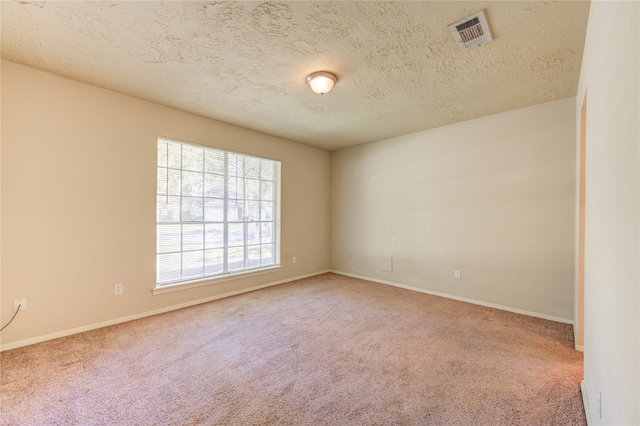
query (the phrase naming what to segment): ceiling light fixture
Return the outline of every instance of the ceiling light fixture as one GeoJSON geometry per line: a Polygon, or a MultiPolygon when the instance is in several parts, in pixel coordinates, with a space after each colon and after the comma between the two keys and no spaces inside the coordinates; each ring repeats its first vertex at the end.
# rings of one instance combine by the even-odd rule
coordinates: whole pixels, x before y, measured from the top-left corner
{"type": "Polygon", "coordinates": [[[337,81],[337,77],[333,74],[329,72],[322,71],[318,72],[315,72],[309,75],[306,80],[312,90],[316,93],[323,95],[331,90],[337,81]]]}

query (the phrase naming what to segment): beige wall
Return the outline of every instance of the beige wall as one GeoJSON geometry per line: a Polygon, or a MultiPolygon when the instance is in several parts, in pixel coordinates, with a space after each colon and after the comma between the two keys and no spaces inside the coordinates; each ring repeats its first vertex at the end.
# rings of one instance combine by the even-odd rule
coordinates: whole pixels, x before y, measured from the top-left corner
{"type": "Polygon", "coordinates": [[[2,161],[1,165],[2,199],[2,266],[1,285],[3,325],[12,315],[14,298],[27,297],[28,307],[1,335],[4,348],[180,305],[243,289],[329,270],[329,224],[330,156],[328,152],[211,120],[9,62],[2,61],[2,161]],[[158,135],[282,160],[282,270],[270,274],[154,296],[151,291],[155,284],[155,214],[156,144],[158,135]],[[114,283],[124,283],[124,295],[113,296],[114,283]],[[297,264],[291,264],[292,256],[297,256],[297,264]]]}
{"type": "Polygon", "coordinates": [[[640,3],[635,2],[592,2],[575,113],[579,117],[584,95],[588,92],[586,128],[586,201],[584,313],[584,387],[591,424],[620,425],[640,425],[640,129],[640,60],[640,3]],[[601,414],[598,413],[598,389],[600,390],[601,414]]]}
{"type": "Polygon", "coordinates": [[[573,319],[575,152],[575,97],[343,150],[332,152],[332,269],[346,273],[515,310],[569,322],[573,319]],[[393,272],[384,271],[386,265],[392,256],[393,272]],[[461,269],[461,279],[454,279],[454,269],[461,269]]]}

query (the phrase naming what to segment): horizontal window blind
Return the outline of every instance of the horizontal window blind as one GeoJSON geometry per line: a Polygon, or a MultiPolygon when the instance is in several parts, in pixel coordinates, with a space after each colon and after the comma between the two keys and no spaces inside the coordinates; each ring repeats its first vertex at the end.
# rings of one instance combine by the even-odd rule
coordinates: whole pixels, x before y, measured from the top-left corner
{"type": "Polygon", "coordinates": [[[158,138],[157,190],[157,286],[166,285],[279,265],[279,251],[280,161],[158,138]]]}

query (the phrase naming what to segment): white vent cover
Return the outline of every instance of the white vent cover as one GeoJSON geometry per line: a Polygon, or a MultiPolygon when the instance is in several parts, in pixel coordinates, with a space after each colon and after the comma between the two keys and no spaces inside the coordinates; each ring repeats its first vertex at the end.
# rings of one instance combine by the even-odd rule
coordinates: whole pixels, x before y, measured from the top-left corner
{"type": "Polygon", "coordinates": [[[479,45],[489,42],[493,40],[485,15],[483,10],[482,10],[470,16],[449,25],[449,28],[453,36],[461,50],[467,50],[479,45]]]}

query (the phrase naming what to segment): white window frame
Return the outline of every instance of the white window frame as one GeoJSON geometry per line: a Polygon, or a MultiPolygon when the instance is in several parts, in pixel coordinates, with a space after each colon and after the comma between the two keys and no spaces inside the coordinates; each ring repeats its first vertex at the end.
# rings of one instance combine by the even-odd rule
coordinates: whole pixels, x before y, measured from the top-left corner
{"type": "Polygon", "coordinates": [[[202,285],[221,280],[234,279],[280,269],[280,161],[166,138],[158,136],[156,188],[156,285],[154,291],[202,285]]]}

